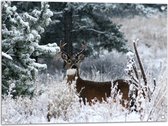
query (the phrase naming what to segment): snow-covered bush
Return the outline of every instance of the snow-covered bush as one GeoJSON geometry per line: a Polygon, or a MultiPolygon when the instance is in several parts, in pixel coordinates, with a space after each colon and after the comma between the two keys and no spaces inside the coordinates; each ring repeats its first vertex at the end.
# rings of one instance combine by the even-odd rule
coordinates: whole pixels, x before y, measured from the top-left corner
{"type": "MultiPolygon", "coordinates": [[[[167,87],[166,83],[167,73],[164,66],[162,71],[158,74],[158,78],[156,78],[157,86],[156,84],[156,89],[151,98],[151,101],[146,100],[144,101],[140,90],[138,96],[136,100],[138,109],[141,112],[130,112],[122,107],[122,106],[119,102],[122,96],[118,95],[114,103],[112,98],[108,98],[106,102],[101,103],[97,102],[91,106],[87,104],[87,105],[80,104],[79,100],[78,95],[74,89],[73,84],[71,88],[66,82],[66,77],[62,81],[63,73],[58,73],[52,76],[48,74],[47,75],[39,76],[36,81],[35,86],[36,86],[35,95],[30,100],[30,97],[18,97],[15,99],[13,99],[10,92],[16,91],[14,90],[15,84],[11,84],[9,90],[8,95],[3,95],[2,104],[2,124],[32,124],[39,123],[37,124],[48,123],[76,123],[83,122],[81,123],[92,122],[125,122],[158,121],[166,121],[167,115],[166,116],[167,110],[166,87],[167,87]],[[48,122],[47,115],[50,114],[50,122],[48,122]]],[[[101,73],[97,73],[95,76],[96,80],[101,77],[101,73]]],[[[130,58],[134,58],[133,52],[129,54],[130,58]]],[[[153,81],[148,81],[149,86],[153,85],[153,81]]],[[[147,73],[147,78],[151,77],[147,73]]]]}
{"type": "Polygon", "coordinates": [[[166,68],[167,70],[166,65],[162,68],[160,76],[158,76],[158,79],[156,81],[157,83],[155,91],[152,96],[151,99],[151,101],[148,105],[147,103],[146,110],[146,116],[147,114],[146,119],[148,121],[167,121],[167,116],[168,118],[167,111],[167,73],[168,75],[166,68]]]}
{"type": "Polygon", "coordinates": [[[37,123],[41,122],[40,123],[46,122],[47,107],[48,103],[48,97],[46,93],[40,94],[42,95],[34,96],[34,97],[30,99],[30,97],[28,96],[25,97],[19,96],[14,99],[12,97],[11,93],[12,93],[14,89],[11,89],[8,93],[7,95],[3,95],[2,106],[3,110],[2,108],[2,124],[24,124],[37,123]],[[39,116],[40,118],[40,119],[38,118],[39,116]]]}
{"type": "MultiPolygon", "coordinates": [[[[68,111],[70,111],[74,110],[73,106],[76,106],[76,111],[80,108],[80,104],[78,103],[79,99],[79,97],[77,95],[75,88],[75,83],[73,83],[70,85],[69,85],[64,81],[62,82],[58,83],[62,85],[59,86],[59,88],[54,86],[55,88],[55,90],[49,89],[50,90],[48,94],[48,99],[50,99],[48,106],[48,111],[47,118],[49,122],[53,117],[56,119],[56,120],[60,118],[60,116],[63,120],[67,120],[68,119],[67,115],[68,111]]],[[[51,88],[53,88],[52,86],[51,88]]]]}
{"type": "Polygon", "coordinates": [[[97,102],[92,106],[91,106],[87,104],[85,105],[81,102],[80,104],[78,95],[73,84],[70,87],[66,82],[66,80],[60,81],[56,80],[58,79],[53,79],[56,78],[61,75],[50,76],[52,75],[47,75],[46,77],[42,76],[39,77],[36,82],[36,89],[35,94],[31,100],[29,96],[24,97],[20,97],[20,96],[14,99],[12,98],[11,93],[14,89],[13,90],[13,85],[10,85],[10,92],[8,92],[8,94],[3,96],[2,105],[2,124],[19,124],[42,123],[61,123],[88,122],[110,122],[117,121],[118,118],[119,120],[119,116],[124,115],[121,120],[121,117],[120,120],[125,121],[127,117],[125,115],[129,112],[124,109],[123,109],[121,104],[119,104],[120,97],[116,97],[116,101],[118,102],[114,103],[112,98],[108,98],[108,103],[106,102],[101,103],[97,102]]]}
{"type": "MultiPolygon", "coordinates": [[[[156,121],[165,121],[167,117],[166,116],[167,111],[166,88],[166,80],[167,74],[164,67],[156,79],[157,84],[156,89],[151,98],[151,102],[150,100],[144,100],[140,89],[138,92],[138,97],[136,98],[137,112],[131,112],[123,108],[119,103],[122,96],[118,94],[114,103],[112,98],[108,98],[106,102],[101,103],[97,102],[91,106],[87,104],[87,105],[80,104],[78,96],[73,86],[75,85],[69,86],[66,82],[66,78],[63,77],[64,73],[58,73],[52,76],[48,74],[47,75],[39,76],[36,81],[35,85],[36,87],[35,94],[31,100],[30,97],[17,97],[16,99],[12,99],[11,92],[15,91],[15,83],[11,84],[9,90],[8,95],[3,95],[2,104],[2,124],[20,124],[41,123],[63,123],[96,122],[119,122],[156,121]],[[48,116],[50,121],[48,122],[48,116]]],[[[132,69],[132,65],[136,62],[128,62],[128,71],[132,69]]],[[[102,76],[100,72],[95,75],[95,81],[102,76]]],[[[134,53],[128,53],[128,57],[133,60],[134,56],[134,53]]],[[[149,86],[153,85],[153,81],[148,81],[149,86]]],[[[147,73],[147,78],[151,78],[150,77],[147,73]]]]}
{"type": "MultiPolygon", "coordinates": [[[[76,123],[83,122],[81,123],[92,122],[120,122],[155,121],[159,120],[163,122],[166,117],[166,103],[164,99],[166,91],[165,85],[166,86],[165,80],[166,72],[161,78],[153,97],[150,102],[146,102],[145,107],[143,107],[143,111],[142,115],[137,112],[130,112],[122,107],[119,103],[121,96],[116,97],[117,102],[113,102],[113,98],[108,98],[106,102],[101,103],[97,102],[91,106],[87,104],[87,105],[80,104],[79,99],[73,86],[69,87],[65,80],[59,80],[61,74],[55,75],[47,75],[39,76],[36,82],[36,89],[34,97],[31,100],[30,97],[18,97],[14,99],[10,96],[10,92],[6,95],[3,96],[2,103],[2,124],[34,124],[39,123],[37,124],[50,123],[76,123]],[[49,112],[51,115],[50,122],[48,122],[47,116],[49,112]]],[[[14,84],[10,85],[11,93],[14,89],[13,88],[14,84]]]]}
{"type": "Polygon", "coordinates": [[[114,50],[111,52],[104,50],[98,55],[100,56],[96,58],[92,57],[88,57],[83,61],[82,61],[80,69],[81,75],[83,78],[92,80],[103,81],[107,81],[113,79],[113,80],[118,79],[124,78],[125,74],[124,67],[125,69],[125,62],[127,61],[126,58],[125,54],[118,52],[115,50],[114,50]],[[98,76],[99,75],[101,76],[98,76]]]}
{"type": "MultiPolygon", "coordinates": [[[[137,58],[138,59],[136,61],[134,53],[130,52],[127,53],[127,57],[128,61],[126,69],[125,69],[128,75],[128,80],[132,80],[130,82],[130,97],[132,97],[134,101],[134,105],[130,108],[133,110],[136,109],[136,111],[138,111],[140,115],[140,120],[144,121],[157,121],[157,120],[161,121],[166,119],[166,115],[165,113],[167,112],[166,108],[167,98],[165,97],[166,95],[166,66],[164,65],[157,77],[157,79],[152,77],[151,74],[153,69],[144,70],[142,63],[140,60],[139,55],[136,50],[137,50],[135,43],[134,44],[135,53],[137,58]]],[[[148,66],[150,66],[149,63],[148,66]]]]}
{"type": "Polygon", "coordinates": [[[40,45],[38,44],[41,38],[40,34],[44,33],[44,28],[50,24],[51,20],[50,16],[51,17],[53,14],[50,10],[48,4],[44,2],[41,3],[41,10],[35,9],[31,12],[29,13],[25,12],[23,13],[18,13],[17,11],[17,7],[15,6],[11,6],[11,2],[7,1],[3,1],[5,2],[2,2],[2,92],[3,94],[8,92],[10,83],[15,83],[15,92],[12,94],[17,95],[32,94],[33,90],[32,83],[33,85],[36,76],[38,72],[38,70],[43,70],[47,68],[46,64],[41,64],[34,61],[36,60],[32,57],[36,57],[42,55],[52,55],[52,56],[59,52],[59,48],[56,43],[44,45],[40,45]]]}
{"type": "Polygon", "coordinates": [[[129,104],[130,106],[130,110],[132,111],[136,111],[140,113],[140,119],[143,120],[144,112],[143,114],[145,107],[145,102],[148,100],[144,98],[147,98],[145,93],[144,86],[142,79],[143,79],[140,74],[141,71],[137,69],[137,66],[139,66],[139,62],[137,63],[136,64],[135,58],[135,54],[132,52],[128,52],[127,55],[127,63],[125,71],[126,71],[127,75],[127,80],[129,80],[129,96],[131,99],[129,104]]]}

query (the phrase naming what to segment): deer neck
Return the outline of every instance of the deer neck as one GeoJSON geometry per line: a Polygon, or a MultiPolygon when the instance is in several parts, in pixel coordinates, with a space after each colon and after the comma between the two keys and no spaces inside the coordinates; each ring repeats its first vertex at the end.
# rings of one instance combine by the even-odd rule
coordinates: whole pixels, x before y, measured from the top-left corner
{"type": "Polygon", "coordinates": [[[77,69],[68,69],[67,72],[66,76],[67,74],[67,83],[70,84],[74,81],[75,81],[79,78],[80,78],[79,74],[79,70],[77,69]]]}

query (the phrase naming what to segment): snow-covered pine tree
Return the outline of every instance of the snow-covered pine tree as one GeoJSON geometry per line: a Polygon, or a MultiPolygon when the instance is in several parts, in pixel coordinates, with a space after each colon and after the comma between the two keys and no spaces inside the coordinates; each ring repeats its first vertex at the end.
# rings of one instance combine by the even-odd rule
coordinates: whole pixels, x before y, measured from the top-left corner
{"type": "Polygon", "coordinates": [[[8,2],[4,1],[3,3],[2,1],[2,92],[3,94],[8,92],[10,84],[15,83],[15,87],[14,89],[13,96],[20,95],[27,95],[33,94],[33,84],[39,70],[43,70],[47,68],[47,64],[41,64],[34,61],[36,60],[32,58],[32,54],[34,56],[47,55],[54,56],[60,50],[56,43],[49,44],[45,45],[39,45],[39,42],[41,38],[40,34],[44,33],[44,28],[50,24],[51,20],[50,16],[53,16],[53,14],[50,10],[48,4],[44,2],[41,3],[41,9],[35,9],[28,13],[27,12],[21,13],[17,12],[17,7],[11,5],[11,2],[7,1],[8,2]]]}

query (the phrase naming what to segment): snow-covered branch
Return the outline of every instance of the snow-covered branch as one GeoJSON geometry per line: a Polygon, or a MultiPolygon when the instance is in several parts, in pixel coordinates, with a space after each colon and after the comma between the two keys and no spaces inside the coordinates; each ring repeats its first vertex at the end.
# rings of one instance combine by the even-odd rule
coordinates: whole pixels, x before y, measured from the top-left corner
{"type": "Polygon", "coordinates": [[[90,29],[86,29],[86,30],[95,32],[99,34],[105,34],[107,32],[103,32],[92,28],[88,28],[90,29]]]}
{"type": "Polygon", "coordinates": [[[43,54],[44,55],[49,55],[53,56],[57,53],[60,52],[60,48],[58,47],[56,43],[52,43],[51,45],[50,43],[46,45],[42,45],[34,44],[36,45],[35,48],[36,52],[35,50],[35,56],[39,56],[43,54]]]}
{"type": "Polygon", "coordinates": [[[2,52],[2,57],[4,57],[8,59],[13,60],[13,59],[9,54],[2,52]]]}

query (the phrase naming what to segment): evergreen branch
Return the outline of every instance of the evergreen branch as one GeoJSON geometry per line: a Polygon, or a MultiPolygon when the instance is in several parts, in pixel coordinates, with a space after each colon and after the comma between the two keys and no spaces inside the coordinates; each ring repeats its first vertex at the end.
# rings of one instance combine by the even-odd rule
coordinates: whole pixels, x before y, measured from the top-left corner
{"type": "Polygon", "coordinates": [[[13,59],[9,54],[2,52],[2,57],[4,57],[8,59],[13,60],[13,59]]]}

